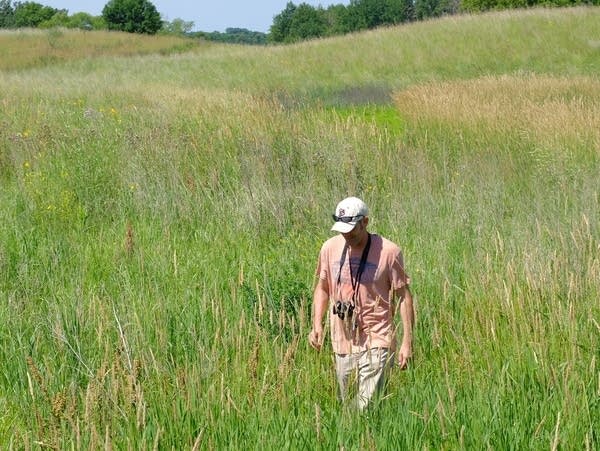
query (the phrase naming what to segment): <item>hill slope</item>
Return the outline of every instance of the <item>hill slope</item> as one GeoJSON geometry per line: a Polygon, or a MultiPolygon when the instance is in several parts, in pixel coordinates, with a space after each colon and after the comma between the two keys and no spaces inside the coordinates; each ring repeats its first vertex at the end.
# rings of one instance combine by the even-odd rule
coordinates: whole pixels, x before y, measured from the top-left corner
{"type": "MultiPolygon", "coordinates": [[[[475,16],[461,16],[357,34],[281,47],[259,47],[206,45],[191,53],[166,56],[108,59],[96,64],[86,60],[80,63],[74,62],[63,69],[56,67],[56,76],[60,77],[63,70],[77,76],[60,78],[84,80],[89,76],[96,87],[95,77],[111,78],[111,73],[118,73],[120,82],[127,86],[127,77],[137,86],[158,83],[168,86],[209,89],[232,89],[255,93],[268,93],[324,99],[328,103],[346,102],[344,98],[381,97],[381,93],[426,81],[471,78],[486,75],[526,72],[561,75],[594,75],[600,72],[598,53],[600,47],[597,26],[600,15],[599,8],[542,9],[513,11],[475,16]]],[[[117,43],[127,42],[126,48],[129,53],[146,52],[153,45],[162,45],[164,49],[177,44],[170,42],[159,43],[159,38],[120,36],[117,43]]],[[[104,34],[90,39],[93,47],[103,47],[104,34]]],[[[120,46],[107,50],[121,53],[120,46]]]]}

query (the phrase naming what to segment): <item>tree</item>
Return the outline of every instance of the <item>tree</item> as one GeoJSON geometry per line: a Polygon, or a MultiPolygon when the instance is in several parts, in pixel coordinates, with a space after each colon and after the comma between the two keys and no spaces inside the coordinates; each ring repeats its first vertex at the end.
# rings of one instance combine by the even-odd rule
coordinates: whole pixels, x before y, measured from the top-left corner
{"type": "Polygon", "coordinates": [[[49,20],[56,14],[60,12],[65,12],[67,11],[57,9],[34,2],[28,2],[20,3],[21,2],[15,4],[14,9],[14,26],[18,28],[25,27],[38,27],[41,23],[49,20]]]}
{"type": "Polygon", "coordinates": [[[0,0],[0,28],[10,28],[14,26],[14,10],[11,4],[11,0],[0,0]]]}
{"type": "Polygon", "coordinates": [[[39,24],[39,28],[50,28],[61,27],[73,29],[90,30],[98,30],[107,28],[101,16],[93,16],[90,14],[83,12],[79,12],[69,16],[68,15],[66,10],[62,10],[57,13],[49,20],[39,24]]]}
{"type": "Polygon", "coordinates": [[[63,27],[67,28],[69,19],[67,10],[62,10],[54,14],[50,19],[40,22],[36,27],[43,28],[50,28],[63,27]]]}
{"type": "Polygon", "coordinates": [[[103,9],[102,15],[109,29],[135,33],[139,33],[154,34],[162,28],[162,21],[156,8],[149,0],[110,0],[103,9]]]}
{"type": "Polygon", "coordinates": [[[351,23],[354,27],[353,30],[370,29],[380,26],[398,24],[410,20],[412,15],[411,6],[410,2],[402,0],[351,0],[350,4],[348,8],[350,11],[351,23]]]}
{"type": "MultiPolygon", "coordinates": [[[[401,8],[403,12],[404,22],[410,22],[415,20],[415,9],[414,0],[401,0],[401,8]]],[[[446,0],[451,1],[458,3],[461,1],[459,0],[446,0]]]]}
{"type": "Polygon", "coordinates": [[[79,12],[70,16],[68,26],[70,28],[78,28],[84,30],[98,30],[105,29],[106,25],[102,16],[94,16],[88,13],[83,12],[79,12]]]}
{"type": "Polygon", "coordinates": [[[341,34],[348,32],[349,30],[345,28],[345,22],[344,18],[347,11],[346,6],[342,4],[335,4],[328,7],[325,12],[325,18],[327,22],[327,29],[329,35],[341,34]]]}
{"type": "Polygon", "coordinates": [[[243,28],[226,28],[225,33],[217,32],[219,31],[209,32],[199,32],[189,33],[188,36],[202,38],[206,40],[227,43],[253,45],[265,45],[267,42],[267,35],[261,32],[253,31],[243,28]]]}
{"type": "Polygon", "coordinates": [[[324,36],[328,34],[328,19],[325,11],[321,8],[315,8],[309,4],[303,3],[297,6],[290,1],[284,10],[279,15],[275,16],[273,24],[270,30],[270,40],[273,42],[293,42],[306,39],[324,36]]]}
{"type": "Polygon", "coordinates": [[[163,26],[161,31],[166,34],[185,35],[190,33],[194,27],[194,21],[185,21],[181,18],[177,18],[170,22],[164,22],[163,26]]]}
{"type": "Polygon", "coordinates": [[[290,22],[289,33],[286,41],[291,42],[320,37],[327,35],[327,20],[323,9],[321,8],[316,9],[312,6],[302,2],[296,9],[290,22]]]}
{"type": "Polygon", "coordinates": [[[484,11],[492,9],[497,6],[497,0],[463,0],[461,6],[462,9],[469,12],[484,11]]]}
{"type": "Polygon", "coordinates": [[[287,37],[289,36],[289,31],[292,19],[297,7],[294,3],[288,2],[285,9],[279,14],[274,17],[273,23],[270,28],[270,32],[269,37],[273,42],[285,42],[287,37]]]}
{"type": "Polygon", "coordinates": [[[432,17],[437,17],[445,15],[454,14],[458,13],[460,5],[460,0],[415,0],[415,15],[418,20],[426,19],[432,17]]]}

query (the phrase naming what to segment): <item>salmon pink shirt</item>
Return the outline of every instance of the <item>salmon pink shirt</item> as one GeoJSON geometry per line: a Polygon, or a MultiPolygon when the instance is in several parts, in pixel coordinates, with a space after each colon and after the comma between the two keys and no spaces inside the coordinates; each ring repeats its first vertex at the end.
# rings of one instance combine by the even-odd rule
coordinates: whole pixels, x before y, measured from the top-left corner
{"type": "Polygon", "coordinates": [[[324,243],[321,249],[316,273],[319,278],[327,282],[329,289],[329,314],[333,351],[338,354],[347,354],[380,347],[396,349],[396,332],[394,317],[396,309],[394,291],[410,284],[410,279],[404,270],[403,257],[401,250],[396,244],[376,234],[371,234],[371,245],[357,291],[355,302],[355,309],[351,319],[341,320],[337,315],[332,313],[333,306],[337,300],[349,302],[353,299],[353,291],[350,267],[355,281],[363,249],[355,252],[348,251],[338,280],[338,273],[345,242],[341,234],[331,238],[324,243]]]}

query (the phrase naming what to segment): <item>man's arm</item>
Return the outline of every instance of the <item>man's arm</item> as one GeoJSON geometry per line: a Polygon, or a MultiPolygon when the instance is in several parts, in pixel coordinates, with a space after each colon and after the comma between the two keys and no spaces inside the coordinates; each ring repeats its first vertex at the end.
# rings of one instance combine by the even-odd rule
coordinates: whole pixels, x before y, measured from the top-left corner
{"type": "Polygon", "coordinates": [[[398,361],[400,368],[405,369],[412,355],[412,338],[414,322],[414,311],[412,295],[408,286],[406,285],[397,291],[397,296],[400,302],[400,311],[403,327],[403,335],[402,342],[398,354],[398,361]]]}
{"type": "Polygon", "coordinates": [[[309,342],[312,347],[319,351],[323,343],[323,318],[329,303],[329,289],[327,281],[322,279],[319,279],[315,288],[313,298],[313,324],[312,329],[309,335],[309,342]]]}

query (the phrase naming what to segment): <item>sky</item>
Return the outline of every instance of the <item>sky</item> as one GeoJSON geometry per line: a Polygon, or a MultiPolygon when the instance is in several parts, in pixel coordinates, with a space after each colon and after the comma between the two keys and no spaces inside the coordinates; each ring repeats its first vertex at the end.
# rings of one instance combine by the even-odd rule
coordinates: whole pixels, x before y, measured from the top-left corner
{"type": "MultiPolygon", "coordinates": [[[[164,20],[171,21],[178,18],[188,22],[194,22],[194,31],[203,31],[210,32],[215,31],[224,32],[226,28],[245,28],[252,31],[268,32],[274,17],[283,11],[290,0],[154,0],[149,0],[154,5],[164,20]]],[[[58,9],[67,9],[69,15],[79,12],[85,12],[95,16],[101,15],[103,8],[109,0],[39,0],[35,2],[58,9]]],[[[291,0],[296,5],[304,3],[325,8],[334,4],[349,5],[349,0],[326,1],[322,0],[291,0]]]]}

